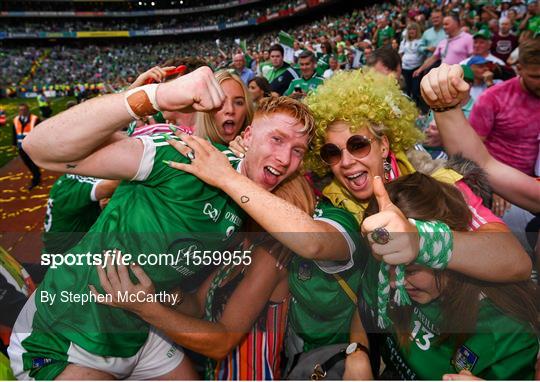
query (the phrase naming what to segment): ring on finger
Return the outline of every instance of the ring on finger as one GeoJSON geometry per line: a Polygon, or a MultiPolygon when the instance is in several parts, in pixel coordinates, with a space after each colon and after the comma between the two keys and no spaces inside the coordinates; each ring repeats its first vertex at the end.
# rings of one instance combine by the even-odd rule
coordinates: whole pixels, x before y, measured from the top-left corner
{"type": "Polygon", "coordinates": [[[383,227],[378,227],[380,228],[376,228],[371,234],[371,237],[374,242],[378,244],[384,245],[388,243],[391,239],[390,234],[387,229],[383,227]]]}

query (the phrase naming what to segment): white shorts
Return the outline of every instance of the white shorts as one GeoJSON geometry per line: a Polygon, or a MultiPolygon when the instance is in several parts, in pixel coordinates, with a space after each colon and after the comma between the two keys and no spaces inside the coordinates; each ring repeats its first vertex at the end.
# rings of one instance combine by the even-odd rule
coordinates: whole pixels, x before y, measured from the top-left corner
{"type": "MultiPolygon", "coordinates": [[[[147,340],[135,355],[127,358],[119,357],[109,357],[99,356],[88,352],[74,343],[70,342],[67,352],[63,354],[59,352],[58,360],[65,363],[66,358],[68,363],[98,370],[108,373],[118,379],[131,379],[136,380],[153,379],[166,374],[175,369],[183,361],[184,355],[182,348],[177,346],[167,337],[155,328],[151,328],[147,340]]],[[[32,324],[36,308],[33,294],[27,302],[19,315],[13,329],[8,350],[12,369],[16,379],[33,380],[30,376],[31,369],[25,369],[23,365],[23,354],[28,353],[22,343],[32,335],[32,324]]],[[[38,372],[37,378],[41,379],[38,372]]]]}

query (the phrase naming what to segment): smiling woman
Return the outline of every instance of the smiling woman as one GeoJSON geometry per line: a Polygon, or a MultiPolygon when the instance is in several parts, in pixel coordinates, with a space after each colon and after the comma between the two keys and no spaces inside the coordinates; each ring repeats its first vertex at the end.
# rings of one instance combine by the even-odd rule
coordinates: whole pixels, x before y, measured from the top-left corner
{"type": "Polygon", "coordinates": [[[241,80],[238,76],[227,71],[223,70],[215,73],[215,78],[221,86],[225,94],[226,98],[222,108],[216,112],[208,113],[200,112],[196,114],[195,135],[205,138],[209,138],[213,143],[227,144],[243,131],[252,121],[254,111],[249,92],[241,80]]]}

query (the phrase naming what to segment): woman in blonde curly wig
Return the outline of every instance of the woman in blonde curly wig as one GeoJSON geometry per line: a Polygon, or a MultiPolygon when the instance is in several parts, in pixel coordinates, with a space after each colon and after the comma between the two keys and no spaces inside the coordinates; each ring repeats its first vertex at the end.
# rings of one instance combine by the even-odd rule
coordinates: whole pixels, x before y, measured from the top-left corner
{"type": "MultiPolygon", "coordinates": [[[[403,173],[410,173],[414,170],[403,153],[421,139],[421,134],[415,126],[417,110],[413,102],[403,96],[393,77],[382,75],[374,71],[339,72],[306,98],[306,101],[313,113],[316,121],[316,131],[311,150],[306,159],[307,166],[319,175],[332,171],[336,179],[326,189],[325,195],[335,204],[345,207],[348,200],[356,202],[367,201],[373,194],[371,180],[378,175],[389,181],[403,173]],[[351,143],[346,151],[348,139],[354,136],[366,137],[351,143]],[[349,150],[351,144],[356,144],[355,150],[349,150]],[[355,166],[355,159],[359,159],[360,166],[355,166]]],[[[357,207],[350,211],[354,213],[361,222],[361,208],[357,207]]]]}
{"type": "Polygon", "coordinates": [[[222,87],[227,97],[222,107],[219,111],[213,113],[197,112],[195,122],[195,135],[205,138],[209,138],[213,142],[223,144],[227,144],[243,131],[251,122],[253,118],[254,109],[251,100],[251,96],[241,79],[236,75],[225,70],[221,70],[213,74],[222,87]]]}
{"type": "MultiPolygon", "coordinates": [[[[372,250],[386,262],[392,265],[415,262],[418,252],[413,240],[401,248],[393,242],[405,241],[399,232],[418,232],[407,220],[401,211],[391,204],[380,179],[386,183],[405,175],[416,172],[405,153],[421,136],[415,126],[416,110],[414,104],[401,93],[394,78],[371,71],[338,73],[307,97],[306,101],[313,113],[317,127],[312,149],[307,158],[308,166],[320,175],[330,170],[335,177],[322,193],[335,206],[353,213],[365,233],[384,229],[389,235],[389,241],[379,242],[369,233],[372,250]],[[382,203],[380,213],[363,219],[368,202],[375,197],[382,203]]],[[[436,179],[454,185],[464,197],[472,214],[468,228],[472,231],[487,231],[500,233],[494,235],[477,237],[457,232],[453,233],[453,257],[446,265],[448,269],[487,281],[519,280],[526,278],[528,265],[525,253],[511,235],[499,235],[509,230],[482,204],[481,198],[475,195],[465,183],[462,176],[453,170],[442,168],[430,175],[436,179]],[[500,249],[507,245],[512,246],[513,259],[523,264],[519,271],[508,278],[504,268],[512,266],[505,261],[508,251],[500,249]],[[481,252],[489,253],[497,258],[496,272],[485,272],[481,269],[488,259],[480,260],[481,252]]],[[[347,358],[345,377],[349,379],[365,379],[365,360],[357,359],[356,354],[347,358]]],[[[379,266],[370,256],[365,274],[371,276],[362,278],[361,290],[374,287],[367,280],[377,280],[379,266]]],[[[377,306],[363,304],[367,311],[360,312],[360,317],[374,317],[377,306]]],[[[356,335],[354,328],[351,334],[351,341],[362,341],[364,337],[356,335]]]]}

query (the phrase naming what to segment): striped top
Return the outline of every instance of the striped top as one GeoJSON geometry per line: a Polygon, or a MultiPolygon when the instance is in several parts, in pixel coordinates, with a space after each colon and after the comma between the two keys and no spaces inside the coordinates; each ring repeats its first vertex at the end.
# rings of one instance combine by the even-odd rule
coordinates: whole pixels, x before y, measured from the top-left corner
{"type": "MultiPolygon", "coordinates": [[[[281,376],[281,353],[283,348],[284,336],[286,327],[289,298],[281,303],[269,302],[245,338],[224,359],[217,362],[207,362],[205,375],[207,380],[279,380],[281,376]]],[[[243,277],[243,271],[223,286],[219,287],[220,282],[212,282],[206,303],[207,311],[207,320],[209,311],[213,322],[217,320],[227,300],[243,277]]],[[[226,270],[221,268],[214,280],[222,281],[230,272],[230,268],[226,270]],[[219,277],[226,272],[225,277],[219,277]]]]}
{"type": "Polygon", "coordinates": [[[282,303],[272,303],[267,306],[266,315],[259,320],[266,320],[264,328],[260,328],[257,322],[254,324],[250,332],[240,344],[224,359],[217,363],[214,372],[214,380],[277,380],[281,379],[280,371],[281,367],[281,355],[287,319],[288,299],[282,303]]]}
{"type": "Polygon", "coordinates": [[[128,136],[134,137],[146,135],[152,135],[160,133],[171,133],[171,125],[173,126],[182,132],[190,135],[193,134],[193,130],[188,127],[182,126],[177,126],[172,124],[164,123],[159,123],[152,125],[147,125],[136,127],[135,124],[131,124],[127,132],[128,136]]]}

